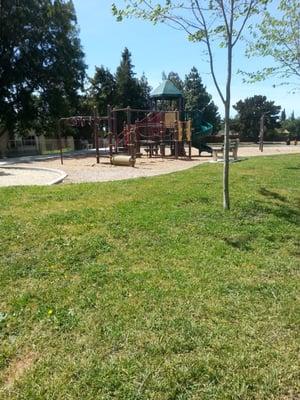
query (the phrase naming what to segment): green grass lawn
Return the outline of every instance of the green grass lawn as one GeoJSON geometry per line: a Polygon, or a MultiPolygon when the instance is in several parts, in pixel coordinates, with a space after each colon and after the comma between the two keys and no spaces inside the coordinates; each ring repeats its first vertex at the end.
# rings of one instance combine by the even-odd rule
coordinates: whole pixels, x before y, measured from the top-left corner
{"type": "Polygon", "coordinates": [[[299,275],[300,155],[251,158],[231,165],[232,209],[229,213],[222,210],[221,165],[205,165],[182,172],[159,177],[101,184],[81,184],[50,187],[4,188],[0,190],[0,230],[1,250],[0,275],[0,399],[42,400],[46,399],[125,400],[288,399],[299,399],[299,275]]]}

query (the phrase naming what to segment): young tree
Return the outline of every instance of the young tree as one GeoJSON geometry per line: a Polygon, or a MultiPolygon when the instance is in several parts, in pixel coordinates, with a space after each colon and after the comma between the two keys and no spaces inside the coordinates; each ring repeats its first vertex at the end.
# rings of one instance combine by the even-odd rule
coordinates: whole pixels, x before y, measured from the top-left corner
{"type": "Polygon", "coordinates": [[[214,132],[218,131],[220,124],[220,118],[217,107],[212,100],[211,95],[209,95],[207,91],[205,86],[203,85],[202,80],[196,67],[193,67],[188,75],[185,76],[184,87],[185,109],[191,113],[194,124],[196,124],[196,120],[198,116],[202,119],[210,123],[214,126],[214,132]]]}
{"type": "Polygon", "coordinates": [[[267,129],[273,129],[278,126],[279,115],[281,108],[280,106],[276,106],[274,102],[267,100],[266,96],[256,95],[255,96],[238,101],[233,107],[238,113],[238,118],[241,134],[247,137],[252,139],[253,141],[257,141],[259,136],[260,127],[259,127],[261,115],[265,115],[265,125],[267,129]]]}
{"type": "Polygon", "coordinates": [[[125,17],[133,16],[156,23],[162,22],[184,31],[188,36],[189,40],[196,42],[200,42],[206,46],[211,74],[218,93],[224,105],[225,119],[224,150],[223,195],[223,203],[224,209],[230,209],[229,194],[229,124],[231,100],[232,62],[234,48],[241,38],[242,33],[248,21],[251,16],[260,12],[260,8],[269,0],[188,0],[182,4],[172,0],[167,0],[163,2],[147,0],[123,0],[126,6],[122,9],[118,8],[114,3],[111,10],[119,22],[125,17]],[[227,64],[226,73],[226,86],[223,90],[215,72],[214,45],[216,42],[225,49],[226,53],[225,59],[227,64]]]}
{"type": "Polygon", "coordinates": [[[263,80],[270,76],[275,76],[283,80],[283,83],[296,84],[299,90],[300,68],[300,5],[299,0],[280,0],[278,4],[276,17],[272,15],[269,11],[266,11],[262,22],[256,26],[259,34],[258,36],[256,30],[254,33],[254,41],[249,47],[247,53],[250,58],[252,55],[258,56],[267,57],[272,59],[272,65],[254,73],[246,73],[250,82],[254,82],[263,80]]]}

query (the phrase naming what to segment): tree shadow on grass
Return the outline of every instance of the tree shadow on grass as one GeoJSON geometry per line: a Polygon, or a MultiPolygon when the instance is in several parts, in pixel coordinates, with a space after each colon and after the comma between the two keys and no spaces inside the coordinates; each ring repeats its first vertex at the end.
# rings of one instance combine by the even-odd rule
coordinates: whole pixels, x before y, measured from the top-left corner
{"type": "Polygon", "coordinates": [[[295,166],[287,167],[284,169],[291,170],[300,170],[300,164],[299,166],[295,166]]]}
{"type": "Polygon", "coordinates": [[[244,251],[248,251],[252,250],[251,243],[252,238],[248,235],[238,235],[236,236],[224,238],[223,239],[226,244],[236,249],[238,249],[244,251]]]}
{"type": "Polygon", "coordinates": [[[300,212],[299,207],[297,207],[298,203],[300,206],[300,199],[296,199],[296,206],[289,204],[287,198],[274,191],[271,191],[265,188],[260,188],[259,193],[266,197],[273,199],[278,201],[276,202],[268,203],[264,201],[258,202],[262,207],[262,211],[263,210],[269,214],[272,214],[281,219],[283,219],[290,223],[298,225],[300,221],[300,212]]]}
{"type": "Polygon", "coordinates": [[[284,205],[284,206],[279,205],[278,204],[276,209],[270,209],[270,210],[273,214],[279,218],[284,219],[288,222],[297,225],[299,225],[300,221],[300,212],[298,209],[288,206],[284,205]]]}
{"type": "Polygon", "coordinates": [[[290,253],[291,255],[300,259],[300,250],[297,249],[297,250],[290,251],[290,253]]]}
{"type": "Polygon", "coordinates": [[[286,202],[287,198],[283,196],[276,192],[272,191],[269,190],[263,187],[259,189],[259,193],[267,197],[270,197],[276,200],[279,200],[283,202],[286,202]]]}

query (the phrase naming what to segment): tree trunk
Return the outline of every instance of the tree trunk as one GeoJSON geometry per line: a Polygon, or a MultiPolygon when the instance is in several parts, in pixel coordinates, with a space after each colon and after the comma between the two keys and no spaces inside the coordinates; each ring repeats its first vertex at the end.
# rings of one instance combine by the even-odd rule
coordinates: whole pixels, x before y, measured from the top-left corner
{"type": "Polygon", "coordinates": [[[2,158],[6,156],[8,143],[9,141],[9,135],[8,131],[4,128],[0,128],[0,158],[2,158]]]}
{"type": "Polygon", "coordinates": [[[223,178],[223,207],[226,211],[230,209],[229,183],[229,129],[230,111],[231,89],[232,64],[232,50],[231,37],[228,44],[228,66],[227,73],[226,94],[226,98],[224,106],[225,106],[225,119],[224,142],[224,157],[223,178]]]}
{"type": "Polygon", "coordinates": [[[223,207],[225,210],[229,210],[230,208],[229,184],[229,115],[230,111],[228,102],[226,100],[225,109],[225,121],[224,142],[224,155],[223,176],[223,207]]]}

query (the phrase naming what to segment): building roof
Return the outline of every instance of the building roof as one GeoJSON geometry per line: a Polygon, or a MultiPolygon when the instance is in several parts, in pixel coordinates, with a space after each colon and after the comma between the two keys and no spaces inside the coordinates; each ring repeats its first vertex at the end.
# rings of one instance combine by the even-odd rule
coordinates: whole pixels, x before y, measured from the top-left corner
{"type": "Polygon", "coordinates": [[[162,99],[171,99],[178,98],[183,96],[183,93],[169,80],[165,80],[154,90],[153,90],[150,96],[151,98],[162,99]]]}
{"type": "Polygon", "coordinates": [[[290,132],[290,131],[284,128],[275,128],[275,131],[282,134],[289,134],[290,132]]]}

